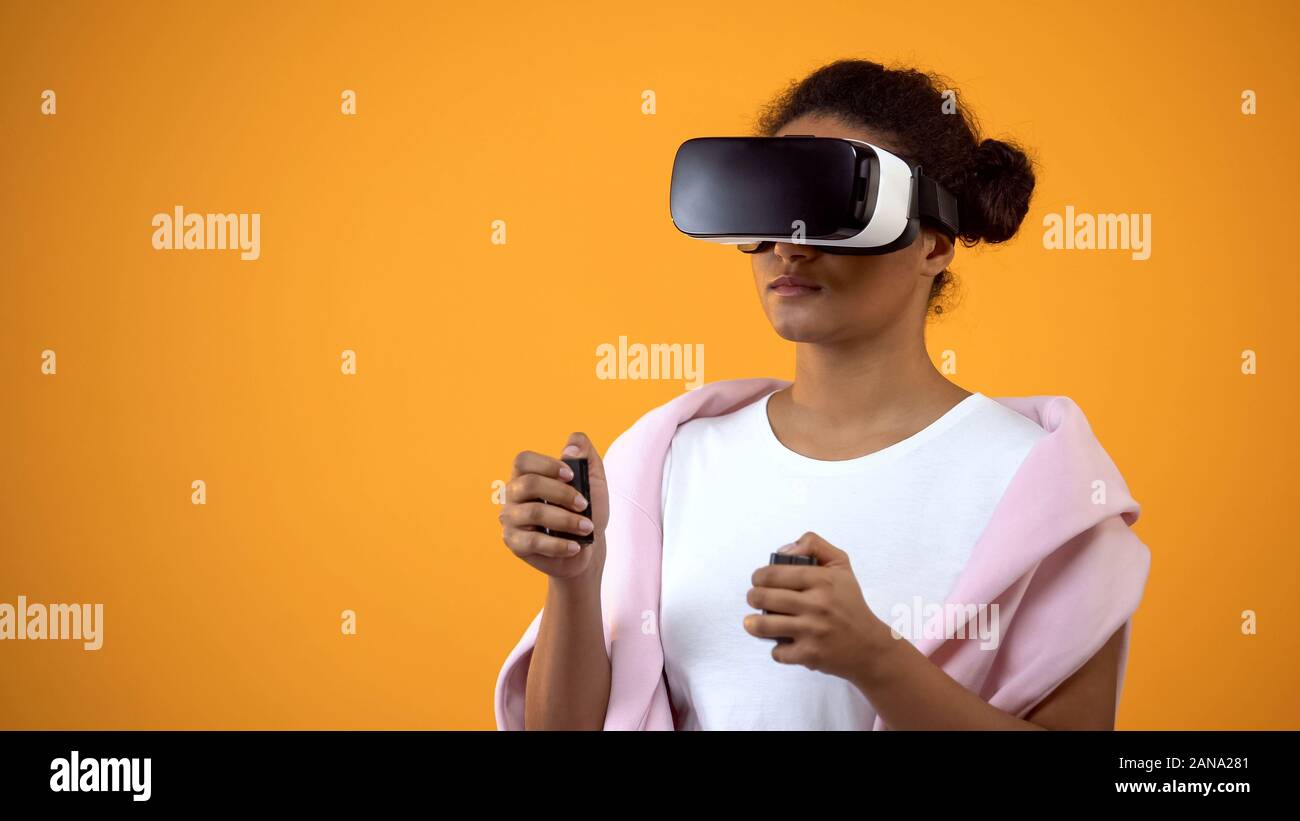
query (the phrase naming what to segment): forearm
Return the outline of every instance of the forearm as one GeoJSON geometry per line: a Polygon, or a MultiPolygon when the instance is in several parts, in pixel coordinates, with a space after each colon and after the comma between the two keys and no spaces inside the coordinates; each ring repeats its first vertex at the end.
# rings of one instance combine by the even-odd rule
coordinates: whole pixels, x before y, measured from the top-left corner
{"type": "Polygon", "coordinates": [[[610,659],[605,648],[600,592],[601,567],[593,567],[590,576],[570,579],[550,579],[541,623],[528,670],[525,698],[525,729],[603,729],[611,683],[610,659]]]}
{"type": "Polygon", "coordinates": [[[991,705],[953,679],[907,640],[888,638],[875,655],[869,671],[865,671],[854,682],[864,694],[889,729],[1040,730],[1045,727],[1015,717],[991,705]]]}

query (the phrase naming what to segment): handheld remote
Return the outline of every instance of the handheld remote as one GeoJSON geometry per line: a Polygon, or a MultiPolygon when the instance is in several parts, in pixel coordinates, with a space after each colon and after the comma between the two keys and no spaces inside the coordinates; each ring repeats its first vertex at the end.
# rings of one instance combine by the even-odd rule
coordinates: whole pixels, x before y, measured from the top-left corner
{"type": "MultiPolygon", "coordinates": [[[[573,471],[573,478],[567,483],[572,487],[588,501],[588,506],[584,510],[576,512],[590,520],[592,503],[590,489],[588,470],[588,460],[584,458],[572,458],[566,457],[561,459],[573,471]]],[[[548,535],[577,542],[583,545],[591,544],[594,540],[594,532],[586,534],[574,534],[542,527],[542,532],[548,535]]],[[[551,503],[541,500],[547,504],[551,503]]]]}
{"type": "MultiPolygon", "coordinates": [[[[790,555],[774,552],[770,554],[770,565],[820,565],[815,556],[790,555]]],[[[779,643],[788,643],[793,640],[788,637],[775,637],[775,641],[779,643]]],[[[767,615],[770,614],[768,610],[764,609],[761,614],[767,615]]]]}

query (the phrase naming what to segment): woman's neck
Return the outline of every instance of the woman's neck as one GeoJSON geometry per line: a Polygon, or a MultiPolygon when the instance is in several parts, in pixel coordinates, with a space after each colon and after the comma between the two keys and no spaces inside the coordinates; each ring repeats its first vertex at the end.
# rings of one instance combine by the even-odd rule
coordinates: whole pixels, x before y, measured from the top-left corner
{"type": "Polygon", "coordinates": [[[930,360],[923,346],[914,342],[891,347],[875,339],[870,345],[831,346],[799,342],[796,352],[796,373],[793,385],[774,394],[768,406],[769,421],[779,440],[788,447],[811,458],[834,460],[853,458],[879,450],[924,429],[972,393],[943,377],[930,360]]]}

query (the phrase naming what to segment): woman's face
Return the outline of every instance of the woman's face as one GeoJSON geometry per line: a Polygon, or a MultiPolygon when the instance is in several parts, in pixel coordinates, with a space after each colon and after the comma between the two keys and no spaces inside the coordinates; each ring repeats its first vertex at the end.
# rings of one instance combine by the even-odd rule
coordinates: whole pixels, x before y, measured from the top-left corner
{"type": "MultiPolygon", "coordinates": [[[[923,228],[911,246],[883,255],[839,255],[822,252],[808,245],[782,241],[751,257],[759,297],[769,319],[780,336],[790,341],[826,343],[874,337],[923,321],[934,276],[943,271],[953,256],[953,243],[935,230],[923,228]],[[771,283],[784,274],[810,279],[821,287],[818,291],[786,296],[771,288],[771,283]]],[[[827,117],[809,115],[795,119],[775,133],[858,139],[897,153],[903,153],[886,138],[827,117]]]]}

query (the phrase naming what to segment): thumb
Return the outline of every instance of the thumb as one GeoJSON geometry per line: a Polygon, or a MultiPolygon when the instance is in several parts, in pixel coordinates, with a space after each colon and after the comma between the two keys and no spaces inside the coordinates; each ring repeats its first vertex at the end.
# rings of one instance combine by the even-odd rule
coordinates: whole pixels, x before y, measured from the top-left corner
{"type": "Polygon", "coordinates": [[[602,461],[594,445],[584,432],[572,432],[568,439],[566,445],[561,454],[561,458],[587,458],[588,464],[589,476],[594,479],[605,480],[602,461]]]}
{"type": "Polygon", "coordinates": [[[817,559],[818,565],[823,566],[840,566],[849,564],[849,557],[847,553],[831,544],[814,532],[808,531],[793,542],[778,548],[778,552],[787,555],[811,556],[817,559]]]}
{"type": "Polygon", "coordinates": [[[572,432],[566,441],[566,445],[561,454],[563,458],[580,458],[589,456],[590,452],[594,449],[590,440],[584,432],[572,432]]]}

